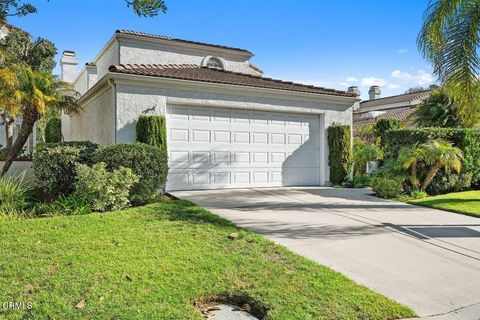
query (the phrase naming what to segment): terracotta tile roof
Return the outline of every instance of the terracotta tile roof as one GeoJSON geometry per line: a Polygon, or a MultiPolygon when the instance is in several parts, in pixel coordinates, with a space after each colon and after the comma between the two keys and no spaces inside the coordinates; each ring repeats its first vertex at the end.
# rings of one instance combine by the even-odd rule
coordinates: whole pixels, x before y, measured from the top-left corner
{"type": "Polygon", "coordinates": [[[114,65],[110,66],[109,71],[115,73],[119,73],[157,77],[197,81],[235,85],[264,88],[328,95],[351,97],[355,97],[355,94],[337,90],[318,87],[268,78],[264,77],[216,69],[189,64],[177,65],[162,65],[154,64],[150,65],[123,64],[119,65],[114,65]]]}
{"type": "Polygon", "coordinates": [[[380,119],[385,118],[389,118],[396,119],[402,121],[406,120],[415,110],[418,106],[409,106],[405,107],[402,107],[371,111],[361,112],[354,112],[353,117],[354,126],[357,127],[363,125],[376,123],[380,119]]]}
{"type": "Polygon", "coordinates": [[[360,104],[360,108],[366,108],[370,107],[386,105],[393,104],[405,103],[405,106],[410,105],[410,102],[419,99],[426,97],[430,94],[430,90],[427,90],[408,94],[404,94],[376,99],[363,101],[360,104]]]}
{"type": "Polygon", "coordinates": [[[147,38],[167,40],[177,42],[187,43],[207,46],[219,48],[244,52],[249,54],[251,55],[253,54],[249,51],[244,49],[219,45],[212,44],[194,41],[175,38],[173,38],[163,35],[159,35],[147,33],[128,30],[116,30],[115,34],[122,34],[138,36],[147,38]]]}

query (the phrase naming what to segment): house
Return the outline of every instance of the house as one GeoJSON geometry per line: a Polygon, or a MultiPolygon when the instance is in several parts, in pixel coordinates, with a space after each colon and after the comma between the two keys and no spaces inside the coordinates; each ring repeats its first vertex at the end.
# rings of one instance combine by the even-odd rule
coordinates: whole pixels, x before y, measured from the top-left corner
{"type": "MultiPolygon", "coordinates": [[[[386,118],[396,119],[400,121],[405,121],[425,99],[429,97],[430,93],[430,90],[426,90],[381,98],[381,91],[379,86],[371,86],[369,90],[369,100],[361,101],[359,104],[359,108],[354,109],[353,116],[354,130],[356,130],[362,126],[376,123],[379,119],[386,118]]],[[[350,91],[355,90],[355,87],[350,87],[350,91]]]]}
{"type": "Polygon", "coordinates": [[[300,84],[263,77],[261,70],[250,63],[253,54],[249,50],[118,29],[91,63],[86,64],[80,73],[76,74],[77,60],[74,51],[65,51],[61,60],[62,77],[65,81],[72,82],[81,95],[79,102],[84,110],[73,115],[62,114],[62,132],[65,140],[88,140],[103,145],[136,142],[136,121],[141,114],[166,115],[169,162],[170,170],[166,190],[229,188],[305,185],[323,185],[329,182],[328,150],[326,130],[332,124],[352,125],[352,106],[358,100],[354,93],[300,84]]]}

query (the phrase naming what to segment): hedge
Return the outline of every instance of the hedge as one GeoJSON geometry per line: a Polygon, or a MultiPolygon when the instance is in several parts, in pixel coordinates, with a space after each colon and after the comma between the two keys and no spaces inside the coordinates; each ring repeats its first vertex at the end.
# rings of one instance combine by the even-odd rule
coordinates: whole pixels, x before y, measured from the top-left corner
{"type": "Polygon", "coordinates": [[[380,145],[382,146],[385,144],[386,134],[389,131],[395,129],[399,129],[401,124],[399,120],[388,118],[384,118],[379,120],[378,120],[374,126],[375,136],[380,139],[380,145]]]}
{"type": "Polygon", "coordinates": [[[143,143],[159,147],[165,150],[167,145],[166,138],[166,124],[164,116],[146,115],[141,115],[139,118],[136,126],[137,142],[143,143]]]}
{"type": "Polygon", "coordinates": [[[62,138],[61,127],[61,120],[58,118],[51,118],[47,123],[45,129],[45,142],[48,143],[57,143],[61,142],[62,138]]]}
{"type": "Polygon", "coordinates": [[[449,142],[461,149],[464,153],[464,162],[462,172],[472,172],[472,183],[478,187],[480,184],[480,129],[444,128],[419,128],[417,129],[401,129],[388,131],[386,135],[386,142],[384,147],[385,153],[385,158],[395,158],[398,154],[400,149],[404,146],[412,145],[416,143],[423,143],[431,139],[444,140],[449,142]]]}
{"type": "Polygon", "coordinates": [[[329,163],[330,169],[330,182],[338,185],[345,181],[345,180],[350,173],[352,164],[352,148],[351,131],[350,126],[340,125],[333,125],[328,128],[329,163]]]}
{"type": "Polygon", "coordinates": [[[160,148],[146,144],[140,143],[132,144],[120,144],[112,145],[100,148],[94,154],[94,163],[105,162],[108,171],[112,171],[124,167],[132,169],[133,173],[140,177],[140,181],[134,185],[130,191],[130,201],[135,204],[143,204],[156,192],[158,188],[165,188],[168,172],[168,158],[166,152],[160,148]]]}

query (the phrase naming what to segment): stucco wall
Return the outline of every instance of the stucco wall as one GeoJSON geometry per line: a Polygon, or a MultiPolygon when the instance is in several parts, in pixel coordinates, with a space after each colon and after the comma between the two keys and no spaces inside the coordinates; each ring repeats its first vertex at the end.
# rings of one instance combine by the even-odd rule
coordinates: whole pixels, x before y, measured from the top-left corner
{"type": "Polygon", "coordinates": [[[115,43],[112,47],[95,61],[94,61],[97,67],[97,78],[98,80],[102,78],[108,71],[108,68],[112,65],[118,64],[120,63],[119,54],[119,50],[118,43],[115,43]]]}
{"type": "Polygon", "coordinates": [[[81,95],[82,95],[88,90],[87,77],[87,71],[84,69],[83,69],[77,78],[73,85],[75,90],[76,91],[81,95]]]}
{"type": "Polygon", "coordinates": [[[102,145],[106,145],[114,143],[114,96],[112,87],[103,92],[86,103],[78,114],[70,116],[70,131],[69,138],[65,137],[66,140],[75,141],[80,141],[87,140],[102,145]]]}
{"type": "Polygon", "coordinates": [[[5,127],[4,125],[0,125],[0,148],[1,148],[5,147],[6,143],[5,131],[5,127]]]}
{"type": "MultiPolygon", "coordinates": [[[[14,161],[6,175],[7,177],[11,176],[24,175],[24,179],[26,180],[30,180],[34,179],[34,176],[33,171],[31,168],[31,161],[14,161]]],[[[0,162],[0,168],[2,168],[5,162],[1,161],[0,162]]]]}
{"type": "Polygon", "coordinates": [[[256,74],[249,66],[249,61],[237,56],[229,56],[217,52],[204,50],[187,51],[164,45],[150,45],[138,43],[124,42],[120,42],[120,63],[125,64],[191,64],[202,65],[202,63],[206,57],[211,56],[219,57],[224,65],[226,70],[251,74],[256,74]]]}

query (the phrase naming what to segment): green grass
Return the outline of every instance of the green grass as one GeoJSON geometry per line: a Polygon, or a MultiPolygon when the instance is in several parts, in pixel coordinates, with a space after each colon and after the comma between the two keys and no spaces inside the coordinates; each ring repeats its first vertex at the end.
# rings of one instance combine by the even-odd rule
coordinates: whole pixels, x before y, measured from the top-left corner
{"type": "Polygon", "coordinates": [[[410,201],[410,203],[433,208],[465,214],[473,216],[480,217],[480,191],[471,191],[461,192],[429,197],[417,200],[410,201]]]}
{"type": "Polygon", "coordinates": [[[268,309],[266,319],[391,319],[414,316],[411,310],[348,279],[339,273],[292,253],[260,236],[239,228],[225,220],[187,201],[173,200],[121,211],[109,213],[0,222],[0,301],[33,302],[31,311],[0,309],[0,319],[169,319],[203,319],[193,304],[197,299],[218,294],[234,294],[247,295],[268,309]],[[84,308],[74,308],[82,299],[86,302],[84,308]],[[240,236],[232,240],[228,236],[234,232],[240,236]]]}

